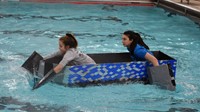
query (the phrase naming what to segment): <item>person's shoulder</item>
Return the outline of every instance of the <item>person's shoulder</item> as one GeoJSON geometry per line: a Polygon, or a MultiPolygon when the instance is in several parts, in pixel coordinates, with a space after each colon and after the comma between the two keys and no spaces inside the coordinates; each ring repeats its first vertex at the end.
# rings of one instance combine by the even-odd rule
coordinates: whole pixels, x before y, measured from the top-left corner
{"type": "Polygon", "coordinates": [[[140,45],[136,45],[136,47],[134,53],[135,55],[143,59],[144,59],[145,56],[148,51],[147,49],[140,45]]]}
{"type": "Polygon", "coordinates": [[[146,49],[142,46],[138,44],[137,44],[135,48],[135,51],[142,50],[146,49]]]}
{"type": "Polygon", "coordinates": [[[147,52],[147,49],[144,47],[138,44],[137,44],[134,51],[136,53],[147,52]]]}
{"type": "Polygon", "coordinates": [[[72,54],[77,55],[81,53],[81,51],[80,51],[76,48],[71,48],[66,51],[72,54]]]}
{"type": "Polygon", "coordinates": [[[74,52],[79,51],[75,48],[70,48],[66,51],[74,52]]]}

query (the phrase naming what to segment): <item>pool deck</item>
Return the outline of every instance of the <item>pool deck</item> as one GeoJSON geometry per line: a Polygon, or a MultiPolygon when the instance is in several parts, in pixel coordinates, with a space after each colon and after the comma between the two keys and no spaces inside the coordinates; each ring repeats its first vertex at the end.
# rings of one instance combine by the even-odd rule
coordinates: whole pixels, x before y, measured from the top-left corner
{"type": "Polygon", "coordinates": [[[188,7],[191,7],[200,11],[200,0],[189,0],[189,5],[187,0],[182,0],[182,3],[181,0],[170,0],[176,3],[184,5],[188,7]]]}
{"type": "MultiPolygon", "coordinates": [[[[200,11],[200,0],[168,0],[173,2],[179,4],[183,6],[189,7],[197,10],[200,11]]],[[[140,3],[148,2],[146,3],[150,2],[148,3],[155,1],[165,1],[163,0],[109,0],[112,1],[127,2],[142,2],[140,3]]],[[[102,1],[106,1],[104,0],[99,0],[102,1]]]]}
{"type": "Polygon", "coordinates": [[[182,0],[182,3],[181,0],[155,0],[155,4],[159,7],[165,8],[166,9],[172,12],[177,13],[181,15],[185,16],[191,19],[196,23],[199,23],[200,25],[200,0],[189,0],[189,2],[188,4],[188,0],[182,0]]]}
{"type": "Polygon", "coordinates": [[[116,2],[123,3],[136,3],[145,4],[149,4],[160,1],[171,1],[171,2],[179,4],[183,6],[190,7],[199,11],[200,11],[200,0],[20,0],[18,1],[27,2],[49,2],[54,3],[58,2],[56,3],[63,2],[61,3],[73,2],[77,2],[82,3],[80,2],[84,3],[83,2],[89,3],[87,2],[101,3],[99,2],[106,3],[112,3],[110,2],[118,3],[116,2]]]}

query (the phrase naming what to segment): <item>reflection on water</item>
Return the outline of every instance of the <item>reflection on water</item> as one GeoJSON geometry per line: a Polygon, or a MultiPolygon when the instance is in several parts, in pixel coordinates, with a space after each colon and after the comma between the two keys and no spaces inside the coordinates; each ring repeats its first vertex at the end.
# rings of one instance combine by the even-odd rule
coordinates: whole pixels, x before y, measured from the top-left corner
{"type": "MultiPolygon", "coordinates": [[[[35,105],[29,102],[22,102],[17,99],[10,97],[0,97],[0,110],[6,110],[19,111],[36,112],[66,112],[70,110],[70,107],[66,106],[51,105],[45,104],[35,105]]],[[[168,109],[170,110],[162,111],[163,112],[178,112],[176,111],[181,112],[198,112],[198,110],[196,109],[184,107],[172,108],[174,107],[170,108],[168,109]]],[[[162,99],[150,99],[145,101],[149,101],[150,100],[151,102],[155,100],[164,100],[162,99]]],[[[159,110],[150,110],[148,111],[157,112],[162,112],[159,110]]],[[[198,99],[197,98],[197,102],[200,103],[200,100],[198,99]]],[[[142,101],[140,98],[139,102],[142,101]]],[[[180,102],[179,100],[178,102],[180,102]]],[[[140,111],[142,111],[141,109],[140,111]]]]}
{"type": "MultiPolygon", "coordinates": [[[[5,31],[0,31],[1,34],[8,35],[13,34],[28,35],[33,35],[35,37],[43,37],[45,36],[51,38],[58,38],[58,36],[57,35],[69,33],[71,33],[71,32],[78,37],[80,36],[80,38],[88,38],[101,37],[116,38],[121,39],[119,34],[107,34],[109,35],[101,34],[85,33],[84,32],[80,33],[74,33],[71,31],[57,31],[41,30],[15,30],[14,31],[8,30],[3,30],[5,31]]],[[[156,38],[154,36],[147,34],[143,32],[137,31],[134,32],[138,32],[144,40],[156,40],[156,38]]]]}
{"type": "Polygon", "coordinates": [[[63,106],[51,105],[51,106],[46,104],[36,105],[32,104],[29,102],[22,102],[17,100],[19,99],[15,99],[11,97],[0,97],[0,110],[5,110],[20,111],[35,112],[65,112],[69,109],[68,108],[67,106],[63,106]]]}
{"type": "Polygon", "coordinates": [[[5,61],[4,59],[0,57],[0,62],[5,61]]]}
{"type": "Polygon", "coordinates": [[[198,112],[198,110],[196,109],[187,108],[181,107],[183,108],[179,107],[181,108],[170,108],[169,111],[166,112],[178,112],[176,111],[181,112],[198,112]]]}
{"type": "Polygon", "coordinates": [[[113,6],[115,5],[106,5],[104,6],[103,6],[102,10],[109,11],[109,12],[112,11],[119,11],[113,6]]]}
{"type": "Polygon", "coordinates": [[[112,21],[121,23],[122,21],[122,20],[116,17],[112,16],[100,17],[102,16],[90,16],[76,17],[60,16],[45,16],[31,15],[15,14],[0,14],[0,19],[12,18],[21,20],[24,19],[42,19],[57,20],[71,20],[84,22],[91,21],[112,21]]]}

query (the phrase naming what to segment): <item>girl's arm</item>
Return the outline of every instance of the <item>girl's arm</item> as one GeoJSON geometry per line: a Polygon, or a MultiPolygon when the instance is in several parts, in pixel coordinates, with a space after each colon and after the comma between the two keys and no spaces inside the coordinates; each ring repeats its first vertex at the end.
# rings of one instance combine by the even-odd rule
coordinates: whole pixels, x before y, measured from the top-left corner
{"type": "Polygon", "coordinates": [[[152,55],[147,52],[145,56],[145,59],[149,61],[154,65],[152,66],[159,66],[158,60],[152,55]]]}
{"type": "Polygon", "coordinates": [[[44,57],[44,61],[45,60],[58,56],[61,56],[63,54],[59,51],[55,52],[51,54],[44,57]]]}
{"type": "Polygon", "coordinates": [[[63,69],[63,65],[59,64],[53,69],[55,73],[58,73],[63,69]]]}
{"type": "Polygon", "coordinates": [[[63,57],[63,58],[56,67],[53,68],[55,69],[53,69],[55,73],[59,73],[61,70],[62,72],[62,70],[68,63],[69,62],[73,60],[75,59],[73,58],[75,58],[77,54],[76,51],[72,50],[74,49],[69,49],[65,54],[63,57]]]}

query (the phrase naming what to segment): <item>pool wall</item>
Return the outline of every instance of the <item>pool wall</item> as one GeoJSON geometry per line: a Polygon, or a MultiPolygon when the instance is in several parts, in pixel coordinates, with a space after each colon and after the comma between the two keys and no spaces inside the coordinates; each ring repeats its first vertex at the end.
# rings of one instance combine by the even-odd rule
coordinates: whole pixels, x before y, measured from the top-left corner
{"type": "Polygon", "coordinates": [[[103,4],[114,5],[129,6],[153,6],[155,5],[153,1],[151,0],[142,0],[136,1],[132,0],[128,1],[118,0],[18,0],[21,2],[33,2],[48,3],[65,3],[80,4],[103,4]]]}
{"type": "Polygon", "coordinates": [[[169,10],[171,12],[177,13],[179,14],[187,17],[200,24],[200,11],[191,7],[188,7],[188,6],[173,2],[174,1],[168,0],[155,0],[156,5],[159,7],[169,10]]]}

